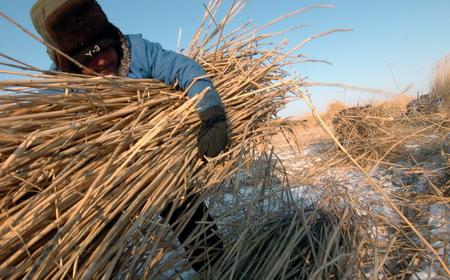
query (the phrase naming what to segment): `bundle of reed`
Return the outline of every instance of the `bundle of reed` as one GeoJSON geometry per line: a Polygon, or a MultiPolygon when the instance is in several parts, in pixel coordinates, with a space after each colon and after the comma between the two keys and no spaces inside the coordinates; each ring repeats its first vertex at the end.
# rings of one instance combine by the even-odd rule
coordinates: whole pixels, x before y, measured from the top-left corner
{"type": "Polygon", "coordinates": [[[401,151],[401,146],[395,145],[400,141],[396,132],[398,119],[401,115],[401,111],[389,105],[381,104],[383,105],[370,105],[346,108],[335,115],[332,121],[336,137],[343,146],[346,147],[349,153],[362,163],[377,162],[384,159],[393,158],[401,151]]]}
{"type": "MultiPolygon", "coordinates": [[[[0,82],[1,90],[14,94],[0,95],[0,196],[1,200],[0,277],[10,279],[59,279],[69,277],[80,279],[109,278],[116,273],[120,253],[126,251],[128,239],[139,234],[143,224],[150,226],[150,248],[159,248],[168,234],[169,228],[160,222],[158,214],[168,201],[181,202],[187,193],[207,191],[235,172],[240,165],[252,159],[249,152],[254,146],[266,141],[277,128],[271,124],[278,111],[288,102],[287,95],[298,81],[286,79],[285,66],[294,63],[290,53],[282,53],[279,45],[270,51],[258,45],[272,34],[254,35],[260,30],[243,26],[226,35],[221,34],[226,22],[240,10],[242,3],[235,5],[226,18],[200,41],[200,35],[206,21],[217,8],[220,1],[213,1],[192,44],[186,53],[201,63],[214,83],[225,105],[230,125],[230,146],[225,153],[207,163],[197,157],[196,144],[200,122],[195,111],[195,105],[202,96],[188,100],[185,93],[154,80],[137,80],[114,77],[92,77],[62,73],[26,74],[33,80],[9,80],[0,82]],[[36,90],[57,90],[64,89],[64,94],[39,94],[36,90]]],[[[36,71],[20,62],[17,68],[36,71]]]]}
{"type": "Polygon", "coordinates": [[[208,279],[273,279],[339,279],[347,277],[356,277],[361,271],[355,264],[362,264],[363,257],[368,251],[358,251],[367,245],[365,238],[367,229],[365,228],[366,224],[361,216],[348,209],[344,211],[336,211],[336,209],[324,209],[312,208],[295,211],[278,211],[262,218],[254,217],[257,222],[251,223],[241,234],[232,247],[227,250],[222,261],[214,268],[214,274],[208,275],[208,279]]]}

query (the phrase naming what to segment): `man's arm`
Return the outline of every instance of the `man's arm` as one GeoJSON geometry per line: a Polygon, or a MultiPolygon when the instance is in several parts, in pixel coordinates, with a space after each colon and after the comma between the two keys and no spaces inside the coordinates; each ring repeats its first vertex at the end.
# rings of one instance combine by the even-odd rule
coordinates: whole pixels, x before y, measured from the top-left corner
{"type": "Polygon", "coordinates": [[[222,107],[221,100],[209,78],[195,79],[207,75],[204,70],[196,61],[181,54],[176,53],[172,51],[163,49],[160,44],[150,42],[145,40],[146,50],[147,55],[148,69],[152,78],[162,81],[167,84],[174,84],[177,79],[180,87],[184,90],[190,86],[187,94],[189,98],[201,93],[204,89],[209,87],[211,89],[203,98],[199,103],[197,110],[201,112],[213,107],[222,107]],[[194,80],[196,81],[191,85],[194,80]]]}
{"type": "Polygon", "coordinates": [[[213,157],[217,155],[226,148],[228,141],[228,129],[227,118],[221,100],[209,78],[197,78],[204,76],[206,73],[202,67],[195,61],[181,54],[178,54],[172,51],[164,50],[159,44],[146,41],[147,62],[149,63],[148,68],[152,78],[160,80],[168,84],[173,84],[177,79],[182,90],[190,87],[187,94],[190,99],[197,94],[201,93],[204,89],[209,87],[210,91],[206,94],[198,104],[197,110],[202,123],[200,129],[198,136],[198,153],[201,159],[205,156],[209,157],[213,157]]]}

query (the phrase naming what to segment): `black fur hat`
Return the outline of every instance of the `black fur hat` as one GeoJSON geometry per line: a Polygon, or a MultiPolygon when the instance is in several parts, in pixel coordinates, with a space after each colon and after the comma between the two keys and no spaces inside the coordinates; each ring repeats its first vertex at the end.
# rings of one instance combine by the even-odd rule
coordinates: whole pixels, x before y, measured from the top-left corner
{"type": "MultiPolygon", "coordinates": [[[[92,54],[113,45],[120,51],[119,45],[122,34],[115,26],[108,21],[107,17],[99,5],[95,0],[41,0],[36,3],[31,12],[34,25],[43,38],[48,40],[53,45],[66,54],[74,58],[81,63],[86,59],[92,58],[92,54]]],[[[81,69],[59,54],[53,52],[49,54],[60,71],[79,73],[81,69]]]]}

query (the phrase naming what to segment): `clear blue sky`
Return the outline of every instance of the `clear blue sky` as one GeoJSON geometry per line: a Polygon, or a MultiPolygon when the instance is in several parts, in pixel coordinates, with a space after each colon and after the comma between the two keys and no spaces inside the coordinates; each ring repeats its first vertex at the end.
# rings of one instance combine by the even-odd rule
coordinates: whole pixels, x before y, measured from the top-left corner
{"type": "MultiPolygon", "coordinates": [[[[315,63],[303,64],[296,67],[296,71],[308,77],[308,81],[329,82],[337,82],[395,91],[397,87],[394,76],[402,89],[409,84],[414,84],[410,94],[426,92],[430,83],[434,63],[450,51],[450,0],[403,0],[391,1],[337,0],[324,2],[293,0],[248,0],[246,7],[234,21],[235,25],[240,24],[250,19],[257,25],[261,25],[276,17],[310,4],[333,4],[335,8],[313,10],[288,19],[272,27],[268,31],[274,31],[302,24],[312,25],[275,38],[276,42],[286,38],[292,45],[301,41],[307,37],[333,28],[353,28],[353,32],[335,34],[313,41],[300,51],[311,59],[322,59],[330,61],[333,65],[315,63]]],[[[112,22],[125,33],[142,33],[148,40],[160,42],[167,49],[176,50],[179,27],[183,29],[181,45],[186,46],[193,34],[204,12],[203,4],[208,1],[190,0],[142,0],[114,1],[99,0],[112,22]]],[[[1,52],[41,68],[47,68],[50,62],[43,46],[0,17],[1,52]]],[[[362,102],[381,97],[370,94],[333,88],[309,88],[317,107],[322,111],[331,100],[339,100],[350,103],[362,102]]],[[[29,15],[29,11],[35,0],[2,0],[0,4],[0,10],[10,16],[34,32],[29,15]]],[[[302,102],[294,102],[284,111],[282,115],[298,115],[307,111],[302,102]]],[[[228,7],[233,1],[227,0],[223,7],[228,7]]],[[[8,79],[8,76],[0,75],[0,79],[8,79]]]]}

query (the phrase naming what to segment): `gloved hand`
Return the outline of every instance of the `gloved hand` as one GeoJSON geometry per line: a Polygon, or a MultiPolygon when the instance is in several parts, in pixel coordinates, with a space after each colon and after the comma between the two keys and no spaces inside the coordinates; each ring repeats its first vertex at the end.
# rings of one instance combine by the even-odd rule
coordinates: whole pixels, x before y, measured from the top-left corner
{"type": "Polygon", "coordinates": [[[210,157],[218,156],[217,155],[224,150],[228,143],[228,127],[227,120],[225,112],[223,108],[219,106],[214,106],[202,112],[198,112],[202,123],[200,129],[198,136],[198,154],[201,159],[205,156],[210,157]]]}

